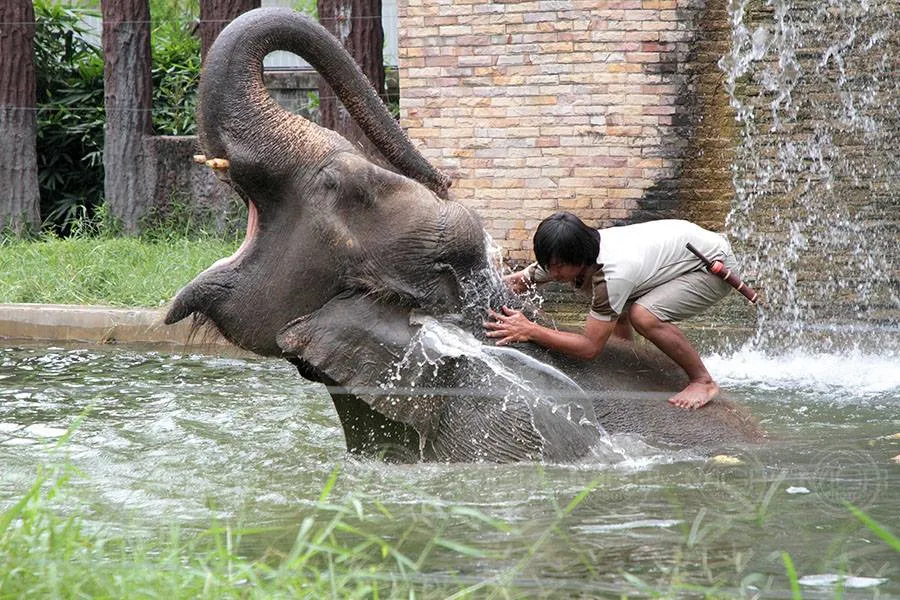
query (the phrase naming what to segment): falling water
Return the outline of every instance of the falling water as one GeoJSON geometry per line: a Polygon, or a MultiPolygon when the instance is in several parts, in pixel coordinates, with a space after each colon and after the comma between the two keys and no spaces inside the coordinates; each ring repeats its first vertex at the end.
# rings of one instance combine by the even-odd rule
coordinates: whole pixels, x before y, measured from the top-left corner
{"type": "Polygon", "coordinates": [[[900,36],[896,0],[833,0],[817,3],[800,0],[728,0],[732,28],[732,51],[720,60],[731,105],[735,111],[741,134],[732,169],[736,198],[726,226],[744,260],[744,271],[766,297],[753,347],[775,353],[800,346],[819,351],[838,350],[849,346],[897,354],[900,311],[897,262],[900,216],[900,36]]]}
{"type": "MultiPolygon", "coordinates": [[[[409,373],[401,376],[400,372],[413,370],[417,372],[414,381],[422,380],[429,371],[436,373],[445,361],[462,358],[475,362],[484,367],[484,373],[491,376],[481,381],[477,393],[483,393],[489,381],[500,379],[499,387],[504,402],[551,390],[566,395],[580,396],[584,393],[577,383],[557,369],[513,349],[483,344],[470,333],[452,324],[441,322],[431,317],[423,316],[416,322],[420,327],[407,348],[404,356],[397,365],[393,380],[408,383],[409,373]]],[[[456,392],[470,392],[474,390],[452,390],[456,392]]]]}
{"type": "MultiPolygon", "coordinates": [[[[590,455],[607,463],[616,462],[625,458],[621,449],[613,444],[596,420],[591,399],[578,384],[558,369],[516,350],[483,343],[469,332],[453,323],[422,315],[413,320],[418,327],[390,377],[381,384],[381,395],[395,405],[412,402],[414,407],[427,406],[435,413],[453,412],[464,414],[473,411],[484,417],[480,424],[470,423],[479,433],[469,440],[475,459],[496,460],[497,449],[503,446],[495,437],[511,426],[524,436],[532,432],[541,440],[538,446],[560,444],[544,436],[543,427],[558,428],[563,421],[574,436],[579,429],[590,433],[596,443],[589,450],[590,455]],[[520,431],[516,424],[525,415],[532,426],[520,431]]],[[[530,458],[539,460],[543,456],[539,450],[530,458]]]]}

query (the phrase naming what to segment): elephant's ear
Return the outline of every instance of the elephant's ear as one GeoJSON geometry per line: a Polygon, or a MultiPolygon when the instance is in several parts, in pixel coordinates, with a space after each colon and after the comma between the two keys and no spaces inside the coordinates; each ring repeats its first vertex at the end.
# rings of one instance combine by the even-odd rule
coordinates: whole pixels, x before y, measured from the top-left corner
{"type": "Polygon", "coordinates": [[[359,293],[336,296],[321,308],[286,325],[277,336],[277,343],[286,356],[295,356],[319,374],[340,386],[340,390],[330,390],[336,393],[351,394],[361,399],[373,409],[393,420],[412,426],[425,441],[434,435],[445,397],[424,395],[418,390],[411,396],[409,391],[391,385],[392,378],[416,329],[410,325],[410,311],[396,305],[378,302],[376,298],[359,293]]]}

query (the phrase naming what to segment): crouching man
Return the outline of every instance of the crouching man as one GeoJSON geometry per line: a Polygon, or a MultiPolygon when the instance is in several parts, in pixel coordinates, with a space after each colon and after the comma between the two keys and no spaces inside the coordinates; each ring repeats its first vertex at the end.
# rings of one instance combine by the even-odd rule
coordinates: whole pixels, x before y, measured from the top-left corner
{"type": "Polygon", "coordinates": [[[490,320],[484,324],[488,336],[500,344],[531,342],[574,358],[593,359],[601,352],[611,335],[628,338],[632,327],[678,364],[689,377],[688,386],[668,400],[674,405],[689,409],[700,408],[714,398],[719,390],[694,347],[673,323],[699,314],[723,298],[731,288],[725,281],[702,270],[702,263],[685,247],[689,243],[712,260],[720,260],[732,271],[736,266],[729,242],[723,237],[684,220],[661,220],[597,230],[588,226],[572,213],[558,212],[541,222],[534,235],[535,263],[505,278],[513,292],[522,293],[532,285],[555,281],[569,283],[591,295],[590,311],[582,332],[563,332],[534,323],[518,311],[503,306],[500,313],[489,311],[490,320]]]}

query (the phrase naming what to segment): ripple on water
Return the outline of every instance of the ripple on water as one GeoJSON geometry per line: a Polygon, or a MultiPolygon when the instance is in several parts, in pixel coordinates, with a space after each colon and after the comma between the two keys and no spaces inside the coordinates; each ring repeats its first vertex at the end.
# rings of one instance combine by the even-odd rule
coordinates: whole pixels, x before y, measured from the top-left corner
{"type": "Polygon", "coordinates": [[[38,444],[46,441],[59,439],[65,435],[68,430],[58,427],[37,423],[26,425],[16,423],[4,422],[0,424],[0,445],[7,446],[25,446],[38,444]]]}
{"type": "Polygon", "coordinates": [[[668,528],[680,525],[684,521],[676,519],[641,519],[637,520],[612,523],[583,525],[572,528],[580,532],[588,534],[595,534],[616,531],[655,528],[668,528]]]}
{"type": "MultiPolygon", "coordinates": [[[[707,509],[699,532],[717,532],[719,516],[730,525],[722,551],[767,556],[789,550],[813,595],[841,570],[841,564],[819,560],[818,549],[832,543],[846,519],[837,500],[858,489],[878,491],[861,498],[869,515],[888,523],[897,489],[886,458],[896,455],[896,424],[872,409],[822,411],[836,394],[814,390],[801,398],[788,379],[778,393],[753,400],[760,413],[797,431],[781,445],[749,454],[743,466],[710,466],[690,452],[656,448],[637,438],[615,434],[598,457],[573,464],[389,464],[348,456],[332,404],[323,387],[301,380],[291,366],[278,361],[142,354],[119,348],[109,348],[69,360],[67,368],[44,380],[32,349],[21,354],[0,350],[0,362],[11,366],[0,384],[0,466],[5,503],[33,484],[36,465],[54,457],[51,448],[86,407],[92,408],[62,453],[83,474],[70,482],[75,510],[90,507],[88,518],[105,527],[157,528],[161,521],[206,528],[211,518],[234,519],[246,524],[272,523],[289,530],[312,511],[336,463],[341,471],[329,497],[338,503],[349,497],[360,498],[368,516],[376,502],[398,518],[378,525],[386,536],[399,535],[410,522],[449,522],[444,534],[478,547],[516,554],[539,542],[548,547],[534,562],[535,577],[551,574],[574,581],[588,551],[592,568],[635,571],[651,577],[661,568],[677,568],[675,551],[692,552],[683,542],[700,509],[707,509]],[[777,518],[752,527],[733,521],[743,506],[755,506],[775,486],[771,505],[798,533],[785,539],[777,518]],[[514,533],[475,525],[495,520],[514,529],[514,533]],[[570,513],[560,513],[589,486],[590,491],[570,513]],[[870,469],[870,479],[859,479],[860,465],[870,469]],[[24,361],[33,369],[23,373],[14,367],[24,361]],[[809,409],[795,412],[797,402],[809,409]]],[[[893,557],[875,548],[878,543],[855,534],[844,541],[849,553],[848,573],[887,581],[871,586],[881,592],[897,592],[893,573],[880,566],[893,557]],[[853,557],[875,553],[871,570],[853,557]]],[[[751,568],[764,571],[774,566],[760,558],[751,568]]],[[[887,394],[881,403],[896,408],[896,395],[887,394]]],[[[690,575],[691,563],[680,565],[690,575]]]]}

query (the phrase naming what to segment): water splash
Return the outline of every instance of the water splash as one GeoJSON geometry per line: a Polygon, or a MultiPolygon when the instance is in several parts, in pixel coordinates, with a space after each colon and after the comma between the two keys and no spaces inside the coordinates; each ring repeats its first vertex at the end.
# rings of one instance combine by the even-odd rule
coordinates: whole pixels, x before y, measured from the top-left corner
{"type": "Polygon", "coordinates": [[[725,87],[740,127],[740,141],[732,168],[736,199],[726,225],[743,260],[745,273],[767,300],[752,347],[778,353],[802,346],[815,350],[833,351],[869,342],[874,352],[899,349],[900,300],[897,270],[900,139],[898,132],[900,80],[897,76],[897,15],[892,2],[832,0],[810,9],[787,0],[768,0],[764,6],[744,0],[730,0],[728,8],[732,26],[732,50],[718,63],[725,76],[725,87]]]}
{"type": "Polygon", "coordinates": [[[899,357],[892,352],[877,356],[859,351],[850,351],[841,355],[797,349],[773,356],[757,349],[745,348],[731,355],[714,354],[704,358],[705,364],[718,382],[727,387],[748,387],[765,390],[782,390],[788,393],[813,393],[833,399],[839,398],[848,403],[854,403],[865,397],[883,397],[900,392],[900,371],[897,367],[899,357]]]}
{"type": "Polygon", "coordinates": [[[413,378],[420,381],[428,370],[434,377],[446,361],[461,358],[484,366],[487,373],[500,380],[500,387],[505,390],[504,401],[514,398],[529,398],[532,403],[540,401],[541,393],[557,392],[562,396],[584,396],[584,391],[577,383],[561,371],[553,367],[513,349],[484,344],[470,333],[454,325],[442,323],[431,317],[423,317],[417,321],[420,328],[407,348],[404,356],[396,366],[391,379],[397,383],[404,379],[403,372],[412,369],[419,375],[413,378]]]}
{"type": "MultiPolygon", "coordinates": [[[[622,451],[612,443],[597,421],[591,399],[576,382],[559,370],[517,350],[485,344],[460,326],[423,315],[413,321],[418,328],[387,381],[382,382],[380,395],[393,406],[425,407],[429,417],[442,420],[451,414],[471,432],[471,439],[462,440],[475,459],[497,460],[511,443],[520,448],[514,452],[529,452],[532,460],[549,460],[591,454],[593,459],[615,462],[622,460],[622,451]]],[[[422,440],[424,453],[426,435],[422,440]]]]}
{"type": "Polygon", "coordinates": [[[481,323],[486,317],[488,307],[498,311],[502,305],[524,310],[531,318],[538,314],[543,304],[543,296],[535,289],[519,294],[513,294],[502,278],[510,272],[503,260],[503,248],[495,242],[490,234],[485,229],[484,236],[485,266],[462,280],[462,312],[465,320],[471,324],[471,331],[481,330],[481,323]]]}

